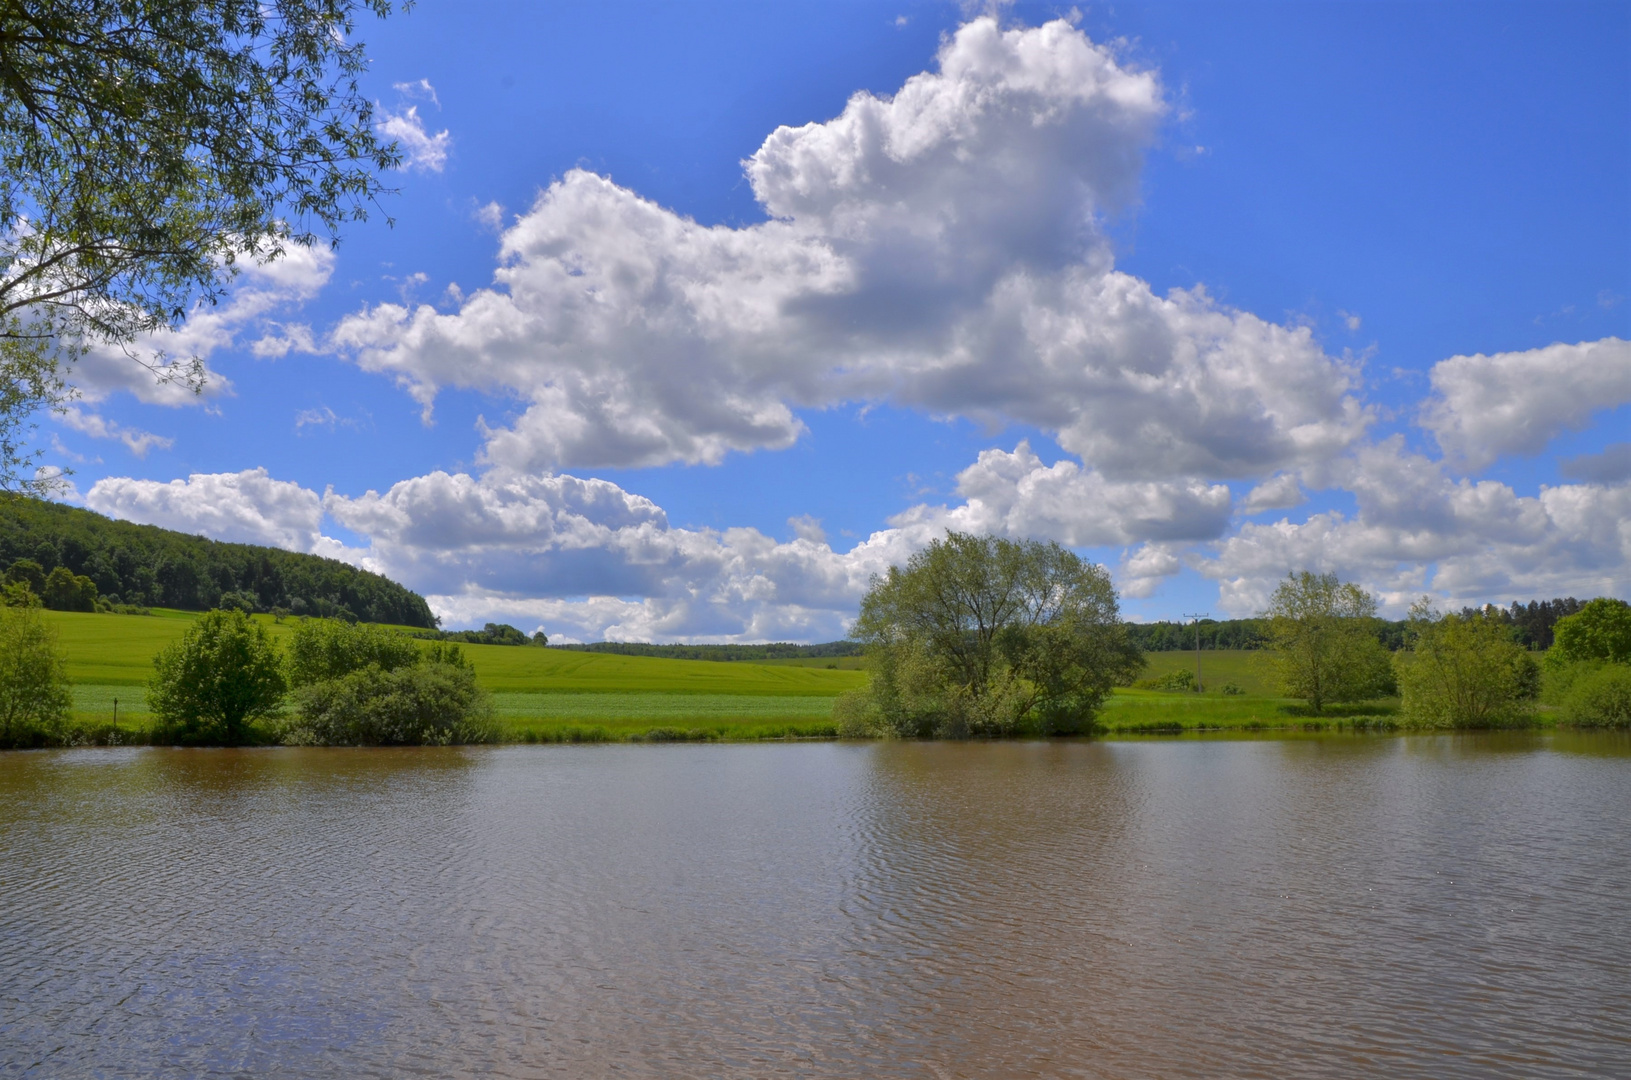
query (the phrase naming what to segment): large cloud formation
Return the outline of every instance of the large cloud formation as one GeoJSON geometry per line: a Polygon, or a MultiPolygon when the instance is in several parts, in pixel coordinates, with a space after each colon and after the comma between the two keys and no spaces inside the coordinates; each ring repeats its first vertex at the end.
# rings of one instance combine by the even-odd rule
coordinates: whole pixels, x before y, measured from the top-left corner
{"type": "MultiPolygon", "coordinates": [[[[767,220],[741,228],[702,225],[583,169],[566,173],[502,234],[494,282],[446,310],[381,303],[342,319],[328,341],[363,368],[395,378],[430,413],[444,387],[513,397],[518,414],[481,424],[481,475],[435,472],[360,495],[321,494],[256,471],[169,482],[106,478],[85,495],[91,507],[133,519],[348,558],[415,586],[454,625],[499,618],[585,640],[825,640],[843,633],[870,578],[950,529],[1045,539],[1108,553],[1125,596],[1149,596],[1186,567],[1217,582],[1224,611],[1253,613],[1288,569],[1332,570],[1378,591],[1393,613],[1427,589],[1453,602],[1631,591],[1631,458],[1624,443],[1564,464],[1564,482],[1528,495],[1476,473],[1503,456],[1525,455],[1631,401],[1631,344],[1617,339],[1442,360],[1415,419],[1445,453],[1439,461],[1374,435],[1357,364],[1326,354],[1307,326],[1277,324],[1216,302],[1200,287],[1161,294],[1115,266],[1104,222],[1136,202],[1141,162],[1169,108],[1159,80],[1063,22],[1004,30],[991,18],[972,20],[942,44],[935,70],[912,77],[890,98],[859,92],[836,119],[775,130],[743,165],[767,220]],[[559,473],[561,468],[719,462],[734,451],[786,448],[803,434],[797,411],[848,401],[881,402],[1047,432],[1073,459],[1045,463],[1027,442],[984,451],[958,475],[954,501],[910,507],[849,551],[834,550],[815,521],[795,517],[788,542],[752,529],[675,528],[661,507],[608,481],[559,473]],[[366,542],[349,548],[322,532],[328,519],[366,542]],[[1266,520],[1316,499],[1317,512],[1266,520]]],[[[194,331],[206,348],[263,323],[274,306],[328,276],[316,262],[194,331]]],[[[255,351],[313,347],[309,330],[265,331],[255,351]]]]}
{"type": "Polygon", "coordinates": [[[575,169],[549,187],[503,236],[494,287],[473,292],[453,313],[383,303],[342,321],[332,339],[366,369],[393,375],[429,409],[442,386],[514,394],[525,406],[513,423],[485,427],[485,462],[515,471],[719,461],[731,450],[788,447],[802,432],[795,410],[849,400],[886,400],[939,413],[1037,426],[1111,479],[1237,478],[1324,459],[1354,443],[1370,418],[1355,396],[1357,372],[1323,353],[1307,328],[1276,325],[1216,303],[1200,288],[1157,296],[1145,282],[1114,269],[1101,218],[1135,200],[1142,156],[1167,108],[1157,76],[1127,66],[1065,21],[1005,31],[987,17],[966,24],[941,47],[937,70],[912,77],[892,98],[859,92],[835,120],[776,129],[743,167],[768,220],[745,228],[705,227],[592,173],[575,169]]]}

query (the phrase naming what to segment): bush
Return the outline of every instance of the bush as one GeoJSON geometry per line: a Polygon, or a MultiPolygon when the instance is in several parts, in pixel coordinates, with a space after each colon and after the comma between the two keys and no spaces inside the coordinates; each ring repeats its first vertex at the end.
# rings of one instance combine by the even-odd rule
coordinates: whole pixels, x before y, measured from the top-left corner
{"type": "Polygon", "coordinates": [[[374,625],[347,622],[336,619],[307,619],[297,625],[289,641],[286,672],[289,684],[297,688],[344,676],[372,665],[384,671],[391,671],[418,663],[421,655],[413,640],[398,632],[374,625]]]}
{"type": "Polygon", "coordinates": [[[60,740],[73,701],[62,657],[53,632],[33,607],[0,608],[0,748],[41,746],[60,740]]]}
{"type": "Polygon", "coordinates": [[[1246,692],[1234,682],[1228,682],[1221,688],[1221,693],[1225,696],[1237,696],[1242,695],[1246,692]]]}
{"type": "Polygon", "coordinates": [[[1519,725],[1530,719],[1530,704],[1539,689],[1539,669],[1528,652],[1513,642],[1509,626],[1484,613],[1439,615],[1425,600],[1411,608],[1412,649],[1395,656],[1402,714],[1413,725],[1432,728],[1487,728],[1519,725]]]}
{"type": "Polygon", "coordinates": [[[1631,664],[1609,664],[1584,671],[1575,679],[1562,700],[1562,716],[1565,722],[1584,727],[1631,727],[1631,664]]]}
{"type": "Polygon", "coordinates": [[[443,662],[425,662],[387,670],[374,664],[339,677],[310,684],[296,691],[297,717],[283,728],[283,741],[292,745],[441,745],[489,742],[497,737],[489,696],[477,684],[470,667],[443,662]]]}
{"type": "Polygon", "coordinates": [[[1614,663],[1631,663],[1631,605],[1622,600],[1601,597],[1589,601],[1579,612],[1557,621],[1554,627],[1554,643],[1545,656],[1548,667],[1558,667],[1589,660],[1599,660],[1614,663]]]}
{"type": "Polygon", "coordinates": [[[279,657],[263,626],[250,620],[243,612],[214,610],[200,617],[180,640],[158,653],[146,700],[158,723],[158,733],[165,741],[235,745],[251,741],[251,721],[273,716],[281,705],[286,686],[279,657]]]}

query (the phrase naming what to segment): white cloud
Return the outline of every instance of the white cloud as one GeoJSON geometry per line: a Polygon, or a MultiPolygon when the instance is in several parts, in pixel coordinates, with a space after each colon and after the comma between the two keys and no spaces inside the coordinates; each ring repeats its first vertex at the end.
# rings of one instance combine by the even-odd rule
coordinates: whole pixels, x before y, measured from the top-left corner
{"type": "Polygon", "coordinates": [[[1253,488],[1246,497],[1241,507],[1241,512],[1250,515],[1270,510],[1295,508],[1308,500],[1294,474],[1278,474],[1253,488]]]}
{"type": "Polygon", "coordinates": [[[392,84],[393,88],[400,94],[408,99],[428,100],[440,110],[440,101],[435,89],[428,79],[422,78],[415,81],[397,82],[392,84]]]}
{"type": "Polygon", "coordinates": [[[215,351],[233,346],[249,333],[258,332],[262,335],[250,348],[257,356],[278,357],[295,348],[312,351],[309,328],[271,321],[272,314],[314,298],[332,276],[335,254],[325,247],[291,246],[282,256],[268,263],[245,262],[224,303],[214,307],[199,305],[178,330],[140,336],[130,347],[98,346],[75,363],[73,379],[85,399],[97,402],[122,389],[146,403],[175,406],[197,403],[202,399],[179,380],[161,381],[154,377],[195,356],[207,365],[202,400],[230,393],[232,383],[206,364],[215,351]]]}
{"type": "Polygon", "coordinates": [[[1183,565],[1170,544],[1145,544],[1123,560],[1116,576],[1118,586],[1122,595],[1131,598],[1146,598],[1154,594],[1165,579],[1178,573],[1183,565]]]}
{"type": "Polygon", "coordinates": [[[1026,441],[1021,442],[1012,453],[994,449],[981,452],[976,462],[958,475],[956,488],[965,501],[956,507],[918,506],[890,520],[895,526],[921,526],[1011,537],[1052,539],[1071,547],[1117,545],[1149,540],[1210,540],[1222,535],[1231,515],[1231,498],[1227,485],[1189,481],[1112,481],[1067,459],[1045,467],[1026,441]]]}
{"type": "Polygon", "coordinates": [[[105,478],[94,484],[84,496],[87,507],[107,515],[223,540],[270,545],[297,551],[331,554],[334,542],[321,537],[322,500],[319,495],[292,482],[273,480],[264,467],[239,473],[193,474],[187,479],[164,482],[126,478],[105,478]]]}
{"type": "Polygon", "coordinates": [[[58,420],[65,426],[93,438],[116,440],[123,442],[133,455],[141,460],[153,448],[168,449],[173,446],[175,440],[138,429],[130,428],[109,420],[96,413],[84,411],[76,406],[69,406],[58,416],[58,420]]]}
{"type": "Polygon", "coordinates": [[[392,375],[429,410],[442,386],[515,394],[526,407],[515,420],[483,426],[485,462],[512,469],[718,461],[733,450],[788,447],[804,431],[794,410],[848,400],[889,401],[933,412],[1042,427],[1089,466],[1114,479],[1251,476],[1339,454],[1364,432],[1370,417],[1355,398],[1357,371],[1323,353],[1306,327],[1283,327],[1216,303],[1200,288],[1156,296],[1145,282],[1115,270],[1100,215],[1135,202],[1142,156],[1167,108],[1155,75],[1128,67],[1065,21],[1009,32],[984,18],[965,25],[941,47],[938,70],[914,76],[891,99],[858,92],[834,120],[775,130],[743,167],[770,221],[744,228],[704,227],[581,169],[552,184],[503,235],[495,286],[471,293],[455,313],[385,303],[343,320],[332,340],[366,369],[392,375]]]}
{"type": "Polygon", "coordinates": [[[1420,593],[1429,589],[1458,604],[1560,595],[1622,595],[1631,590],[1631,484],[1542,486],[1536,496],[1519,496],[1509,485],[1492,480],[1450,479],[1441,463],[1405,451],[1397,438],[1359,452],[1348,464],[1344,483],[1359,503],[1355,517],[1332,511],[1315,514],[1302,523],[1247,524],[1217,547],[1216,557],[1196,564],[1202,573],[1219,581],[1222,606],[1240,616],[1262,609],[1276,581],[1292,569],[1336,572],[1377,592],[1396,616],[1420,593]]]}
{"type": "Polygon", "coordinates": [[[404,167],[422,171],[441,172],[445,166],[451,144],[451,135],[446,129],[434,134],[427,132],[416,105],[396,112],[382,110],[382,117],[375,125],[376,130],[388,139],[396,142],[404,155],[404,167]]]}
{"type": "Polygon", "coordinates": [[[1435,396],[1425,404],[1420,422],[1433,433],[1446,454],[1473,469],[1483,468],[1503,454],[1536,454],[1561,432],[1583,429],[1594,414],[1631,402],[1631,343],[1614,337],[1571,345],[1561,343],[1526,351],[1451,357],[1435,365],[1430,376],[1435,396]]]}

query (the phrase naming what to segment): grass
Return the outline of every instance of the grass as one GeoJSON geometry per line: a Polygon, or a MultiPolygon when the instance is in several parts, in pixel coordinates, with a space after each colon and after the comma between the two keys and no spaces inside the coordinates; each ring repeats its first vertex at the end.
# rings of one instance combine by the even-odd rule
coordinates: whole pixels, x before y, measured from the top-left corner
{"type": "MultiPolygon", "coordinates": [[[[481,683],[494,694],[494,706],[510,740],[521,742],[647,741],[834,737],[832,710],[836,695],[866,683],[859,657],[723,662],[668,659],[509,646],[463,645],[481,683]]],[[[1199,694],[1122,689],[1112,694],[1098,720],[1109,735],[1165,733],[1389,727],[1397,713],[1396,700],[1334,707],[1316,718],[1299,702],[1274,696],[1257,665],[1257,653],[1239,650],[1203,651],[1202,672],[1208,691],[1199,694]],[[1241,695],[1222,695],[1221,687],[1230,681],[1243,690],[1241,695]]],[[[149,720],[142,691],[151,672],[153,655],[185,632],[197,613],[157,610],[153,616],[44,612],[57,630],[74,686],[76,723],[111,731],[115,698],[123,741],[138,741],[149,720]]],[[[1150,653],[1142,678],[1157,678],[1180,669],[1194,670],[1194,652],[1150,653]]],[[[289,636],[295,623],[257,615],[278,641],[289,636]]]]}

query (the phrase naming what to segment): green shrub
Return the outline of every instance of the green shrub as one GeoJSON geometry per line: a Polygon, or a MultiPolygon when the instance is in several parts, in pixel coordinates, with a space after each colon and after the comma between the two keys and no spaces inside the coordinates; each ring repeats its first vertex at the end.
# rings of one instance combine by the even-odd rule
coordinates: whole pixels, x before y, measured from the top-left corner
{"type": "Polygon", "coordinates": [[[264,627],[250,620],[243,612],[215,610],[200,617],[181,639],[155,656],[155,673],[148,687],[147,702],[156,719],[159,738],[164,741],[236,745],[252,741],[251,721],[273,716],[280,708],[286,687],[279,656],[264,627]]]}
{"type": "Polygon", "coordinates": [[[72,699],[63,659],[51,628],[45,624],[34,607],[0,607],[0,748],[39,746],[61,741],[72,699]]]}
{"type": "Polygon", "coordinates": [[[839,738],[874,738],[892,733],[885,721],[882,709],[867,689],[846,691],[836,699],[832,714],[839,738]]]}
{"type": "Polygon", "coordinates": [[[289,640],[286,671],[289,686],[297,688],[340,677],[374,665],[388,672],[420,661],[420,653],[413,640],[400,633],[375,625],[347,622],[336,619],[306,619],[297,625],[289,640]]]}
{"type": "Polygon", "coordinates": [[[1517,726],[1529,720],[1532,711],[1529,705],[1539,690],[1539,673],[1532,655],[1512,641],[1510,629],[1496,618],[1481,613],[1440,615],[1424,600],[1410,609],[1411,649],[1395,655],[1397,680],[1401,696],[1401,714],[1415,727],[1469,729],[1517,726]]]}
{"type": "Polygon", "coordinates": [[[1619,599],[1599,597],[1590,601],[1577,613],[1558,620],[1554,627],[1554,643],[1546,656],[1548,667],[1559,667],[1586,660],[1602,660],[1615,663],[1631,663],[1631,604],[1619,599]]]}
{"type": "Polygon", "coordinates": [[[50,572],[45,581],[43,590],[40,594],[46,607],[54,610],[88,612],[95,611],[98,594],[95,584],[90,578],[75,574],[65,566],[58,566],[50,572]]]}
{"type": "Polygon", "coordinates": [[[1562,701],[1562,716],[1565,722],[1585,727],[1631,727],[1631,664],[1607,664],[1583,672],[1573,682],[1562,701]]]}
{"type": "Polygon", "coordinates": [[[296,691],[296,717],[282,728],[282,741],[292,745],[443,745],[494,741],[498,732],[489,697],[478,685],[469,666],[429,661],[388,670],[374,664],[341,676],[305,685],[296,691]]]}
{"type": "Polygon", "coordinates": [[[1235,696],[1242,695],[1246,692],[1234,682],[1228,682],[1221,688],[1221,693],[1226,696],[1235,696]]]}

